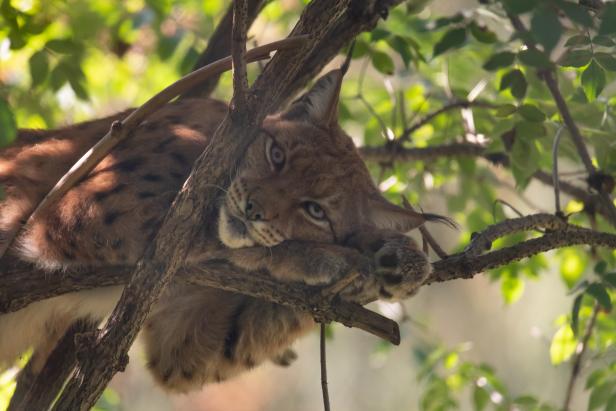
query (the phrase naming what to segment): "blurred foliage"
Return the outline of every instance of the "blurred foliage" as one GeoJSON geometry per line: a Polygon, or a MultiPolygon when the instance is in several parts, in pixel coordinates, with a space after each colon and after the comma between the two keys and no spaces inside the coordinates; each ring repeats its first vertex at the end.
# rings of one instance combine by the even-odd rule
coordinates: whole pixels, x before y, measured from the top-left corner
{"type": "MultiPolygon", "coordinates": [[[[369,165],[382,190],[396,203],[402,194],[416,205],[436,191],[444,194],[446,211],[464,227],[459,234],[459,251],[470,241],[471,233],[516,214],[501,198],[514,192],[531,211],[552,207],[551,201],[536,207],[524,194],[536,170],[552,171],[552,141],[563,124],[553,99],[538,74],[538,70],[554,69],[562,92],[585,138],[597,168],[609,175],[616,173],[616,2],[608,2],[601,10],[590,7],[593,2],[558,0],[482,0],[474,7],[449,16],[436,15],[426,0],[406,0],[372,31],[359,36],[352,56],[356,62],[344,85],[340,111],[341,124],[361,144],[369,146],[427,147],[457,142],[485,144],[491,153],[506,153],[510,160],[510,169],[469,158],[451,158],[390,164],[369,165]],[[457,100],[477,100],[487,104],[465,109],[448,110],[408,135],[404,132],[422,117],[457,100]],[[529,34],[513,33],[506,13],[520,16],[529,29],[529,34]],[[522,42],[531,40],[540,46],[538,50],[527,49],[522,42]]],[[[48,128],[96,117],[140,103],[187,72],[195,62],[229,2],[204,0],[0,0],[0,146],[13,142],[16,128],[48,128]]],[[[588,348],[598,360],[614,350],[616,338],[616,316],[612,308],[616,284],[616,252],[571,247],[489,271],[489,279],[499,282],[505,304],[514,304],[523,294],[529,282],[556,268],[571,299],[571,311],[556,319],[547,355],[554,365],[571,361],[594,313],[599,310],[588,348]]],[[[464,360],[464,347],[449,349],[435,345],[415,350],[422,369],[418,376],[424,391],[419,405],[422,410],[455,410],[463,400],[478,410],[554,410],[537,394],[510,393],[490,366],[464,360]]],[[[281,37],[289,31],[306,2],[270,1],[251,30],[256,39],[281,37]]],[[[616,410],[616,364],[594,361],[585,386],[590,393],[588,409],[616,410]]],[[[559,159],[569,172],[561,177],[585,189],[586,183],[579,157],[565,129],[559,148],[559,159]]],[[[606,231],[614,231],[602,217],[583,212],[583,205],[573,200],[563,205],[572,222],[606,231]]],[[[11,377],[0,375],[0,409],[14,387],[11,377]]],[[[519,233],[494,242],[493,248],[505,247],[536,235],[519,233]]],[[[98,409],[118,409],[118,398],[109,390],[97,405],[98,409]]],[[[230,93],[229,75],[224,75],[216,95],[227,99],[230,93]]],[[[252,78],[258,71],[258,65],[251,65],[252,78]]]]}

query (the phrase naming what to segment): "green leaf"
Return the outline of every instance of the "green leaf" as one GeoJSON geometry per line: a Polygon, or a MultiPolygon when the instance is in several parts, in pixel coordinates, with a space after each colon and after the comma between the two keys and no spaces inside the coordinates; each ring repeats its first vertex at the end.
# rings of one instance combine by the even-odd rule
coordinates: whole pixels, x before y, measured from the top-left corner
{"type": "Polygon", "coordinates": [[[607,283],[610,287],[616,288],[616,273],[608,273],[603,276],[603,281],[607,283]]]}
{"type": "Polygon", "coordinates": [[[170,37],[166,36],[160,36],[157,47],[157,52],[161,60],[168,60],[174,53],[176,49],[180,42],[181,38],[180,36],[175,35],[170,37]]]}
{"type": "Polygon", "coordinates": [[[610,37],[603,35],[597,35],[591,40],[593,44],[602,46],[609,47],[616,45],[616,43],[610,37]]]}
{"type": "Polygon", "coordinates": [[[486,390],[475,385],[473,392],[473,402],[475,411],[483,411],[490,401],[490,397],[486,390]]]}
{"type": "Polygon", "coordinates": [[[612,394],[612,395],[607,402],[606,406],[604,410],[605,411],[616,411],[616,394],[612,394]]]}
{"type": "Polygon", "coordinates": [[[574,300],[571,313],[571,327],[574,334],[576,336],[578,335],[579,321],[579,312],[581,307],[583,296],[583,294],[579,294],[574,300]]]}
{"type": "Polygon", "coordinates": [[[602,260],[598,262],[597,262],[594,267],[594,272],[601,275],[605,273],[607,268],[607,262],[603,260],[602,260]]]}
{"type": "Polygon", "coordinates": [[[557,64],[561,66],[568,67],[582,67],[587,65],[590,61],[592,57],[592,51],[585,49],[572,50],[570,49],[558,60],[557,64]]]}
{"type": "Polygon", "coordinates": [[[523,99],[526,93],[527,83],[524,74],[518,69],[513,69],[504,75],[501,80],[500,86],[500,90],[510,89],[512,95],[519,100],[523,99]]]}
{"type": "Polygon", "coordinates": [[[69,76],[68,81],[76,96],[80,99],[85,101],[89,100],[89,96],[84,84],[84,79],[81,77],[73,76],[69,76]]]}
{"type": "Polygon", "coordinates": [[[597,369],[592,372],[588,377],[586,381],[585,389],[589,389],[593,387],[598,385],[604,381],[606,376],[608,375],[608,373],[606,369],[597,369]]]}
{"type": "Polygon", "coordinates": [[[604,286],[604,285],[597,283],[591,283],[586,290],[586,293],[590,295],[595,298],[595,299],[602,307],[608,311],[611,311],[612,305],[611,299],[604,286]]]}
{"type": "Polygon", "coordinates": [[[44,82],[48,75],[49,71],[49,63],[47,53],[42,50],[35,53],[30,57],[29,61],[29,65],[32,82],[31,86],[35,87],[39,85],[44,82]]]}
{"type": "Polygon", "coordinates": [[[589,398],[588,407],[588,411],[592,411],[602,406],[607,403],[611,396],[613,391],[616,386],[613,381],[607,381],[595,387],[592,391],[589,398]]]}
{"type": "Polygon", "coordinates": [[[539,44],[543,45],[544,49],[549,52],[555,47],[559,40],[562,32],[562,27],[558,18],[558,17],[552,8],[546,7],[542,7],[534,14],[531,20],[531,31],[539,44]]]}
{"type": "Polygon", "coordinates": [[[495,33],[487,28],[486,26],[477,24],[475,21],[472,21],[470,25],[470,31],[473,37],[480,42],[484,43],[489,44],[493,43],[497,41],[497,37],[495,33]]]}
{"type": "Polygon", "coordinates": [[[0,98],[0,147],[6,146],[12,143],[17,135],[17,127],[16,123],[15,118],[11,109],[8,104],[5,100],[0,98]]]}
{"type": "Polygon", "coordinates": [[[503,0],[505,6],[508,11],[514,14],[521,14],[529,12],[533,10],[537,4],[537,0],[503,0]]]}
{"type": "Polygon", "coordinates": [[[581,79],[582,87],[584,91],[587,98],[591,101],[595,100],[596,98],[601,92],[605,86],[606,82],[605,74],[604,70],[600,67],[594,59],[593,59],[589,66],[583,71],[581,79]]]}
{"type": "Polygon", "coordinates": [[[607,53],[601,52],[596,52],[594,55],[595,60],[598,62],[601,67],[608,71],[616,71],[616,58],[612,55],[607,53]]]}
{"type": "Polygon", "coordinates": [[[593,21],[592,17],[588,11],[583,7],[578,4],[572,2],[564,1],[559,2],[559,6],[569,18],[572,21],[581,25],[585,27],[593,27],[593,21]]]}
{"type": "Polygon", "coordinates": [[[54,39],[47,42],[44,47],[53,51],[54,52],[62,54],[75,54],[81,50],[81,46],[76,43],[72,40],[68,39],[54,39]]]}
{"type": "MultiPolygon", "coordinates": [[[[539,122],[535,121],[519,121],[515,126],[516,131],[516,135],[519,139],[532,140],[542,137],[546,135],[546,130],[543,124],[539,122]]],[[[536,160],[540,160],[540,153],[536,159],[536,160]]]]}
{"type": "Polygon", "coordinates": [[[376,50],[372,52],[371,59],[373,66],[380,72],[387,75],[392,75],[394,72],[394,67],[395,69],[394,63],[390,56],[383,52],[376,50]]]}
{"type": "Polygon", "coordinates": [[[521,51],[518,55],[519,60],[524,64],[530,66],[538,68],[550,68],[552,64],[547,55],[543,52],[536,49],[528,49],[521,51]]]}
{"type": "Polygon", "coordinates": [[[195,47],[190,47],[187,51],[182,60],[180,64],[180,72],[185,74],[191,72],[193,68],[197,62],[200,54],[195,47]]]}
{"type": "Polygon", "coordinates": [[[517,276],[511,275],[507,275],[502,278],[501,283],[501,292],[505,300],[506,304],[510,304],[514,303],[520,299],[523,294],[525,286],[524,281],[517,276]]]}
{"type": "Polygon", "coordinates": [[[599,28],[598,33],[603,35],[616,33],[616,3],[610,2],[605,4],[603,8],[603,12],[601,15],[601,23],[599,28]]]}
{"type": "Polygon", "coordinates": [[[405,66],[407,68],[409,67],[409,63],[412,61],[413,57],[410,47],[403,37],[395,35],[397,36],[391,37],[386,40],[389,46],[393,49],[399,54],[402,59],[405,66]]]}
{"type": "Polygon", "coordinates": [[[511,52],[506,51],[500,52],[493,55],[484,63],[482,67],[486,70],[491,71],[497,70],[497,69],[510,66],[512,65],[515,59],[515,54],[511,52]]]}
{"type": "Polygon", "coordinates": [[[588,45],[590,44],[590,40],[588,36],[586,35],[575,35],[570,37],[569,37],[567,41],[565,42],[565,46],[573,46],[588,45]]]}
{"type": "Polygon", "coordinates": [[[495,112],[495,116],[500,117],[507,117],[513,114],[517,111],[517,107],[512,104],[503,104],[498,107],[495,112]]]}
{"type": "Polygon", "coordinates": [[[519,114],[527,120],[533,122],[543,122],[546,118],[546,116],[537,106],[529,104],[525,104],[518,108],[519,114]]]}
{"type": "Polygon", "coordinates": [[[577,344],[576,340],[570,326],[568,324],[561,326],[552,339],[550,347],[550,357],[552,364],[557,365],[569,359],[574,354],[577,344]]]}
{"type": "Polygon", "coordinates": [[[433,58],[443,53],[448,50],[462,46],[466,40],[466,28],[456,28],[450,30],[444,34],[441,38],[435,45],[433,51],[433,58]]]}
{"type": "Polygon", "coordinates": [[[385,39],[391,34],[389,31],[379,27],[376,27],[371,33],[371,41],[375,42],[380,40],[385,39]]]}

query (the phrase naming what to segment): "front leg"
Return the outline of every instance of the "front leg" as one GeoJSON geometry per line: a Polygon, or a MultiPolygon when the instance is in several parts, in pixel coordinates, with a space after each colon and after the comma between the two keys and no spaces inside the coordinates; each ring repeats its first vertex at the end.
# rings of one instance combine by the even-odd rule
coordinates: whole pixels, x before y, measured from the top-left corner
{"type": "Polygon", "coordinates": [[[381,298],[393,300],[401,300],[415,293],[433,270],[426,256],[417,246],[413,239],[403,234],[390,230],[370,228],[361,230],[348,238],[344,245],[358,249],[364,256],[369,256],[373,259],[375,268],[373,275],[361,284],[356,284],[343,292],[343,298],[352,300],[362,304],[381,298]]]}
{"type": "Polygon", "coordinates": [[[274,277],[283,281],[292,282],[303,282],[309,285],[323,285],[330,284],[354,272],[359,273],[362,277],[367,276],[375,269],[372,259],[361,254],[358,250],[338,245],[303,241],[289,240],[270,248],[262,247],[254,247],[234,249],[228,249],[227,259],[232,263],[247,270],[265,269],[274,277]]]}

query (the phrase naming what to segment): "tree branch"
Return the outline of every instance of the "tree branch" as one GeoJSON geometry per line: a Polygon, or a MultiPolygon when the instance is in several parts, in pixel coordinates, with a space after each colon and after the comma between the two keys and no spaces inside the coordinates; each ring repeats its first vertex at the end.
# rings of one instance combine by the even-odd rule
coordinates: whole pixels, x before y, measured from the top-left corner
{"type": "MultiPolygon", "coordinates": [[[[208,40],[207,46],[199,58],[192,70],[193,71],[197,70],[213,62],[231,55],[231,33],[233,17],[233,1],[227,11],[208,40]]],[[[209,96],[217,86],[220,75],[214,75],[200,83],[181,95],[180,98],[193,98],[198,97],[203,98],[209,96]]],[[[247,0],[247,6],[246,25],[248,29],[259,14],[263,7],[269,0],[247,0]]]]}
{"type": "Polygon", "coordinates": [[[245,115],[245,111],[249,108],[247,107],[248,89],[248,83],[246,67],[247,16],[247,7],[246,0],[233,0],[233,13],[232,36],[231,53],[233,65],[233,97],[230,106],[231,114],[245,115]]]}

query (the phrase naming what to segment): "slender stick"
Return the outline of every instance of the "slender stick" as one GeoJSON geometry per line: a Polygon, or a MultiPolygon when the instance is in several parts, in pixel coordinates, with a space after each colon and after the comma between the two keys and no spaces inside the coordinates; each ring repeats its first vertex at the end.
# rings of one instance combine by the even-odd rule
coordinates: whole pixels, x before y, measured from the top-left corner
{"type": "MultiPolygon", "coordinates": [[[[419,229],[421,233],[423,240],[432,248],[439,258],[443,259],[447,258],[448,254],[444,251],[425,226],[426,225],[420,225],[419,229]]],[[[405,196],[402,196],[402,199],[404,207],[412,211],[416,211],[414,209],[408,201],[405,196]]]]}
{"type": "MultiPolygon", "coordinates": [[[[188,90],[210,76],[222,73],[231,69],[231,57],[227,57],[189,74],[158,93],[122,121],[117,121],[113,123],[108,133],[80,159],[73,166],[58,182],[36,207],[25,214],[29,214],[24,225],[15,227],[6,234],[5,241],[0,244],[0,259],[2,258],[22,229],[37,218],[47,207],[54,203],[87,174],[119,143],[130,136],[132,131],[148,117],[178,95],[188,90]]],[[[267,44],[253,49],[246,53],[246,59],[250,62],[268,58],[272,51],[295,48],[307,41],[307,36],[296,36],[267,44]]]]}
{"type": "Polygon", "coordinates": [[[321,380],[321,384],[324,407],[324,411],[331,411],[329,397],[327,376],[326,353],[326,324],[321,322],[320,327],[320,358],[321,380]]]}
{"type": "Polygon", "coordinates": [[[555,210],[556,214],[560,216],[562,213],[560,203],[560,188],[558,174],[558,152],[560,140],[562,135],[563,127],[559,127],[556,133],[553,144],[552,155],[552,178],[554,190],[555,210]]]}
{"type": "Polygon", "coordinates": [[[581,371],[583,358],[588,348],[588,343],[593,332],[597,317],[600,310],[599,304],[595,303],[591,316],[586,328],[582,341],[578,344],[577,351],[578,351],[574,359],[564,401],[563,407],[563,411],[569,411],[575,385],[581,371]]]}

